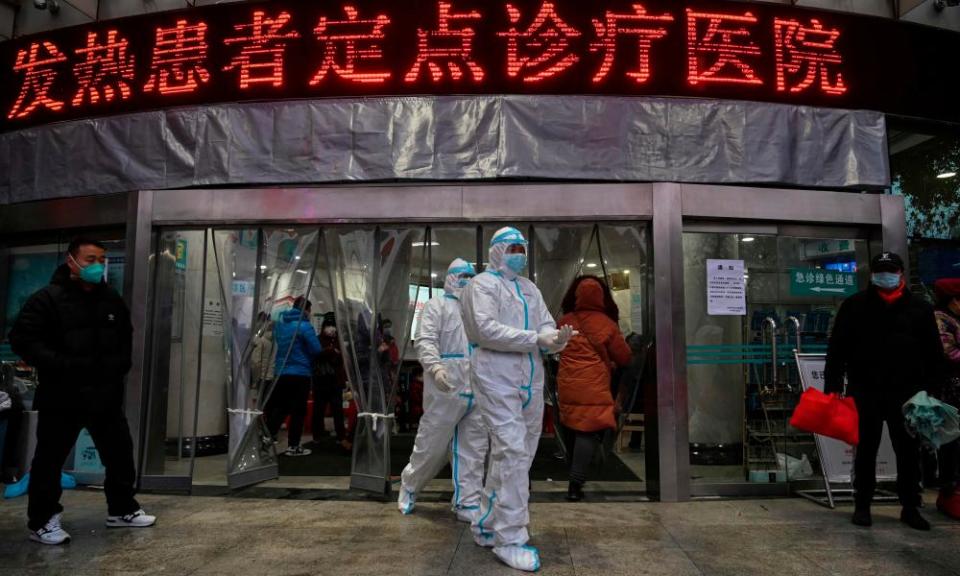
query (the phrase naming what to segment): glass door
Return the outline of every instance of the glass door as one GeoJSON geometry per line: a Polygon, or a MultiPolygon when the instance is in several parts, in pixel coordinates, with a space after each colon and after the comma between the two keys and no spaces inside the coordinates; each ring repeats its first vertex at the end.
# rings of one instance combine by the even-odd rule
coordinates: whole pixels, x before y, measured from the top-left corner
{"type": "Polygon", "coordinates": [[[805,479],[820,471],[813,437],[793,429],[787,423],[799,397],[800,386],[793,354],[798,348],[807,353],[825,352],[831,323],[842,300],[867,284],[869,249],[867,240],[855,238],[813,238],[778,235],[774,229],[759,233],[685,232],[683,239],[691,475],[694,483],[781,483],[805,479]]]}

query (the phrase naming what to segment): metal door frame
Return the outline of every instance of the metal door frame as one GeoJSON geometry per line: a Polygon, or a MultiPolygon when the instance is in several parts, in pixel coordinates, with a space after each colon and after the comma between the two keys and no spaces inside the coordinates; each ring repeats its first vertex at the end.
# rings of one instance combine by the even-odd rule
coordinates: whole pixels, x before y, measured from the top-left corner
{"type": "Polygon", "coordinates": [[[867,230],[872,241],[885,249],[907,253],[905,210],[901,196],[830,191],[668,183],[608,184],[416,184],[353,185],[300,188],[272,188],[141,191],[123,195],[53,200],[5,206],[0,214],[5,244],[10,239],[44,231],[126,225],[127,265],[124,295],[130,306],[134,325],[134,365],[127,382],[126,406],[139,462],[142,440],[150,349],[147,331],[155,229],[168,226],[196,227],[280,223],[336,224],[393,221],[456,224],[516,220],[537,221],[651,221],[654,315],[658,368],[654,417],[648,424],[648,490],[663,501],[687,500],[693,495],[746,495],[742,485],[719,486],[707,493],[701,484],[691,493],[687,420],[686,353],[684,327],[682,237],[684,226],[758,226],[826,233],[832,226],[867,230]]]}
{"type": "Polygon", "coordinates": [[[739,230],[773,230],[781,234],[785,232],[827,236],[842,229],[855,229],[870,240],[872,246],[905,254],[907,247],[905,212],[903,198],[899,196],[815,190],[799,190],[663,183],[654,185],[654,228],[655,304],[658,372],[657,383],[659,450],[659,498],[664,501],[681,501],[696,497],[784,495],[784,487],[773,484],[692,484],[690,477],[688,394],[687,382],[682,237],[686,225],[689,230],[726,229],[731,232],[739,230]]]}

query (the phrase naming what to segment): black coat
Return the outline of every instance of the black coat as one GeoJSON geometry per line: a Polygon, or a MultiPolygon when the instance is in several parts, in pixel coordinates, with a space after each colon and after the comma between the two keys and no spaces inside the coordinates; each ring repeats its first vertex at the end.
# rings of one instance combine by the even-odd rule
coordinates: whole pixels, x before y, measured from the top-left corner
{"type": "Polygon", "coordinates": [[[66,401],[86,399],[121,402],[124,377],[131,367],[132,328],[129,311],[122,299],[108,284],[101,283],[88,292],[82,288],[79,281],[70,279],[69,267],[61,265],[54,274],[50,284],[32,295],[21,310],[9,335],[9,340],[14,352],[39,371],[39,393],[44,403],[57,400],[66,401]]]}
{"type": "Polygon", "coordinates": [[[875,287],[871,287],[850,297],[842,303],[836,317],[829,342],[825,371],[825,392],[840,392],[843,388],[843,376],[847,375],[848,385],[847,393],[860,401],[881,401],[902,404],[919,390],[935,390],[942,374],[942,348],[932,306],[908,291],[894,303],[888,305],[879,295],[875,287]]]}

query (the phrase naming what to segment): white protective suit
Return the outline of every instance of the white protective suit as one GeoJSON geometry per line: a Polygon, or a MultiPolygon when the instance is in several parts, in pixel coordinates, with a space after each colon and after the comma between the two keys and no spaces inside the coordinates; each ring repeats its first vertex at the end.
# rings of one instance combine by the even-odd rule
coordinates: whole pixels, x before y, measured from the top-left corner
{"type": "MultiPolygon", "coordinates": [[[[475,541],[481,546],[493,546],[495,554],[513,568],[534,571],[541,566],[537,549],[527,545],[529,516],[529,472],[537,447],[542,428],[544,372],[541,346],[558,331],[536,285],[505,265],[505,254],[511,244],[528,244],[516,228],[503,228],[496,233],[491,241],[488,269],[473,279],[464,291],[462,301],[464,328],[472,346],[470,369],[478,406],[491,438],[490,464],[478,519],[472,526],[475,541]]],[[[558,352],[566,343],[555,342],[550,352],[558,352]]]]}
{"type": "Polygon", "coordinates": [[[483,480],[484,463],[488,447],[488,436],[476,405],[469,378],[469,356],[468,341],[463,329],[460,301],[461,287],[461,274],[475,275],[475,267],[458,257],[448,267],[442,296],[431,299],[423,309],[415,340],[415,347],[424,372],[424,410],[409,463],[402,472],[398,507],[404,515],[413,512],[417,492],[436,475],[449,458],[452,471],[453,493],[452,506],[459,520],[472,523],[479,511],[483,480]],[[448,389],[436,381],[439,371],[445,371],[448,389]]]}

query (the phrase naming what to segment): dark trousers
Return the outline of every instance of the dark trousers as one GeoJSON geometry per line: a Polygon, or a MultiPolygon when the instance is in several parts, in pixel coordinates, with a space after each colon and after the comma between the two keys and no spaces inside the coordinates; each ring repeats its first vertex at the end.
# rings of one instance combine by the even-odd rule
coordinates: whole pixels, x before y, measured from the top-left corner
{"type": "Polygon", "coordinates": [[[960,441],[956,440],[940,447],[938,454],[939,466],[939,475],[940,489],[945,492],[951,492],[956,488],[958,481],[958,465],[960,465],[960,441]]]}
{"type": "Polygon", "coordinates": [[[77,441],[80,432],[84,427],[89,431],[105,470],[104,488],[110,516],[121,516],[135,512],[141,507],[134,498],[136,477],[132,441],[128,424],[121,405],[117,402],[64,402],[59,399],[51,401],[47,397],[38,413],[37,444],[30,472],[28,514],[28,526],[32,531],[43,527],[52,516],[63,511],[60,501],[61,495],[61,471],[67,457],[77,441]]]}
{"type": "Polygon", "coordinates": [[[567,441],[570,463],[570,480],[582,484],[586,482],[588,471],[598,447],[602,440],[602,432],[581,432],[577,431],[572,433],[568,438],[572,437],[572,441],[567,441]]]}
{"type": "Polygon", "coordinates": [[[311,382],[311,378],[307,376],[282,375],[277,380],[275,388],[269,401],[267,426],[272,436],[276,437],[285,418],[289,415],[291,419],[288,431],[288,446],[293,447],[300,446],[301,439],[305,420],[311,382]]]}
{"type": "Polygon", "coordinates": [[[876,485],[876,460],[882,436],[883,424],[886,420],[897,463],[897,491],[901,505],[907,507],[918,507],[921,502],[919,443],[906,432],[900,404],[895,402],[871,401],[862,401],[858,399],[859,427],[860,442],[856,449],[854,465],[854,488],[857,507],[867,507],[872,500],[876,485]]]}
{"type": "Polygon", "coordinates": [[[334,422],[334,427],[338,442],[346,437],[343,408],[343,391],[337,384],[335,379],[325,379],[313,378],[313,393],[314,401],[312,419],[312,433],[315,441],[319,441],[322,437],[325,430],[324,418],[326,407],[329,404],[334,422]]]}

